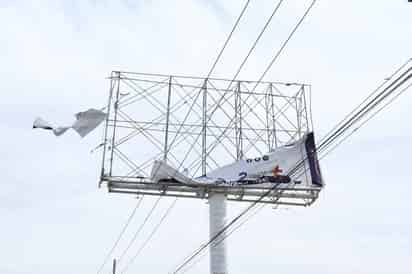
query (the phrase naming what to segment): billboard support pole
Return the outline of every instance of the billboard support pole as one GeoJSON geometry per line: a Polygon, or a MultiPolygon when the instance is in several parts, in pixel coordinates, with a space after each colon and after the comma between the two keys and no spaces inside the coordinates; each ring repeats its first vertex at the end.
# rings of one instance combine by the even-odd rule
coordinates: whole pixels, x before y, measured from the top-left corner
{"type": "MultiPolygon", "coordinates": [[[[209,196],[209,216],[210,238],[214,237],[225,225],[226,213],[226,198],[225,194],[218,193],[214,193],[209,196]]],[[[224,239],[225,237],[225,232],[215,239],[215,241],[210,246],[210,274],[227,274],[226,253],[226,243],[224,239]]]]}

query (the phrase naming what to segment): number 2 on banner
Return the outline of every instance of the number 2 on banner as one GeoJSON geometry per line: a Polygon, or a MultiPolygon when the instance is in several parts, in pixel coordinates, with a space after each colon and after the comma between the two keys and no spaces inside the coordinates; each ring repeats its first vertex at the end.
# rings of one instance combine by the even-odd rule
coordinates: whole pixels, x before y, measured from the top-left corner
{"type": "Polygon", "coordinates": [[[241,172],[240,172],[238,176],[239,176],[239,181],[243,181],[247,176],[247,172],[243,172],[245,171],[241,172]]]}

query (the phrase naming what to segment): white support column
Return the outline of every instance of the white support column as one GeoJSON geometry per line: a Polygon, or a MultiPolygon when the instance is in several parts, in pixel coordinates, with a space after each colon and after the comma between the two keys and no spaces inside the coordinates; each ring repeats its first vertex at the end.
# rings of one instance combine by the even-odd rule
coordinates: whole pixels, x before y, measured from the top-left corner
{"type": "MultiPolygon", "coordinates": [[[[210,238],[214,237],[225,225],[226,217],[226,198],[224,194],[212,194],[209,198],[209,218],[210,234],[210,238]]],[[[217,246],[213,246],[222,239],[226,235],[223,232],[210,246],[210,274],[227,274],[226,255],[226,247],[225,240],[221,241],[217,246]]]]}

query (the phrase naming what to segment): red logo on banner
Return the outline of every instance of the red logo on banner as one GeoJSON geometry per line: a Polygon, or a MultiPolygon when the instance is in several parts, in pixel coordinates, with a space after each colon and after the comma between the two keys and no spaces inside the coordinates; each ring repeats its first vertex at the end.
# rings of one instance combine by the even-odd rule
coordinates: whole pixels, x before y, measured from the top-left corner
{"type": "Polygon", "coordinates": [[[280,165],[276,165],[272,170],[272,173],[274,177],[276,177],[280,175],[282,175],[280,174],[284,171],[278,166],[280,165]]]}

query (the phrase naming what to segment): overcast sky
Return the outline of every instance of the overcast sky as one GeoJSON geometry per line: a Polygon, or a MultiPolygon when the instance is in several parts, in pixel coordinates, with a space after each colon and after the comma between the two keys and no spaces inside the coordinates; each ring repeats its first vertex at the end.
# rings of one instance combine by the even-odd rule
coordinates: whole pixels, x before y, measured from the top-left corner
{"type": "MultiPolygon", "coordinates": [[[[99,108],[106,102],[109,83],[105,78],[115,69],[169,74],[206,75],[245,1],[225,0],[138,1],[126,0],[54,1],[42,0],[36,1],[2,0],[0,4],[0,73],[1,77],[0,124],[1,139],[0,242],[0,273],[95,273],[137,201],[131,196],[109,195],[105,189],[98,189],[101,155],[89,152],[101,141],[102,127],[82,140],[72,131],[57,139],[49,132],[31,130],[33,119],[39,115],[55,123],[71,123],[73,113],[92,107],[99,108]]],[[[314,273],[319,274],[412,273],[412,226],[410,197],[412,193],[409,159],[412,152],[411,97],[410,91],[322,161],[322,170],[327,186],[313,207],[275,210],[268,206],[230,238],[228,244],[229,271],[236,274],[265,273],[314,273]]],[[[305,22],[268,74],[266,80],[298,81],[312,84],[313,98],[313,113],[316,135],[321,137],[398,66],[412,56],[412,4],[404,0],[333,1],[319,0],[305,22]]],[[[130,269],[129,273],[170,273],[183,258],[208,237],[208,208],[205,201],[180,200],[154,238],[130,269]]],[[[239,78],[254,80],[259,77],[278,47],[309,2],[301,0],[286,0],[239,78]]],[[[253,0],[213,76],[230,78],[277,2],[266,0],[253,0]]],[[[121,252],[153,203],[155,199],[146,197],[116,253],[121,252]]],[[[139,239],[143,241],[172,200],[164,198],[139,239]]],[[[208,261],[206,257],[188,273],[208,274],[208,261]]],[[[230,203],[230,216],[240,211],[245,205],[230,203]]],[[[106,265],[105,273],[110,273],[110,265],[106,265]]]]}

